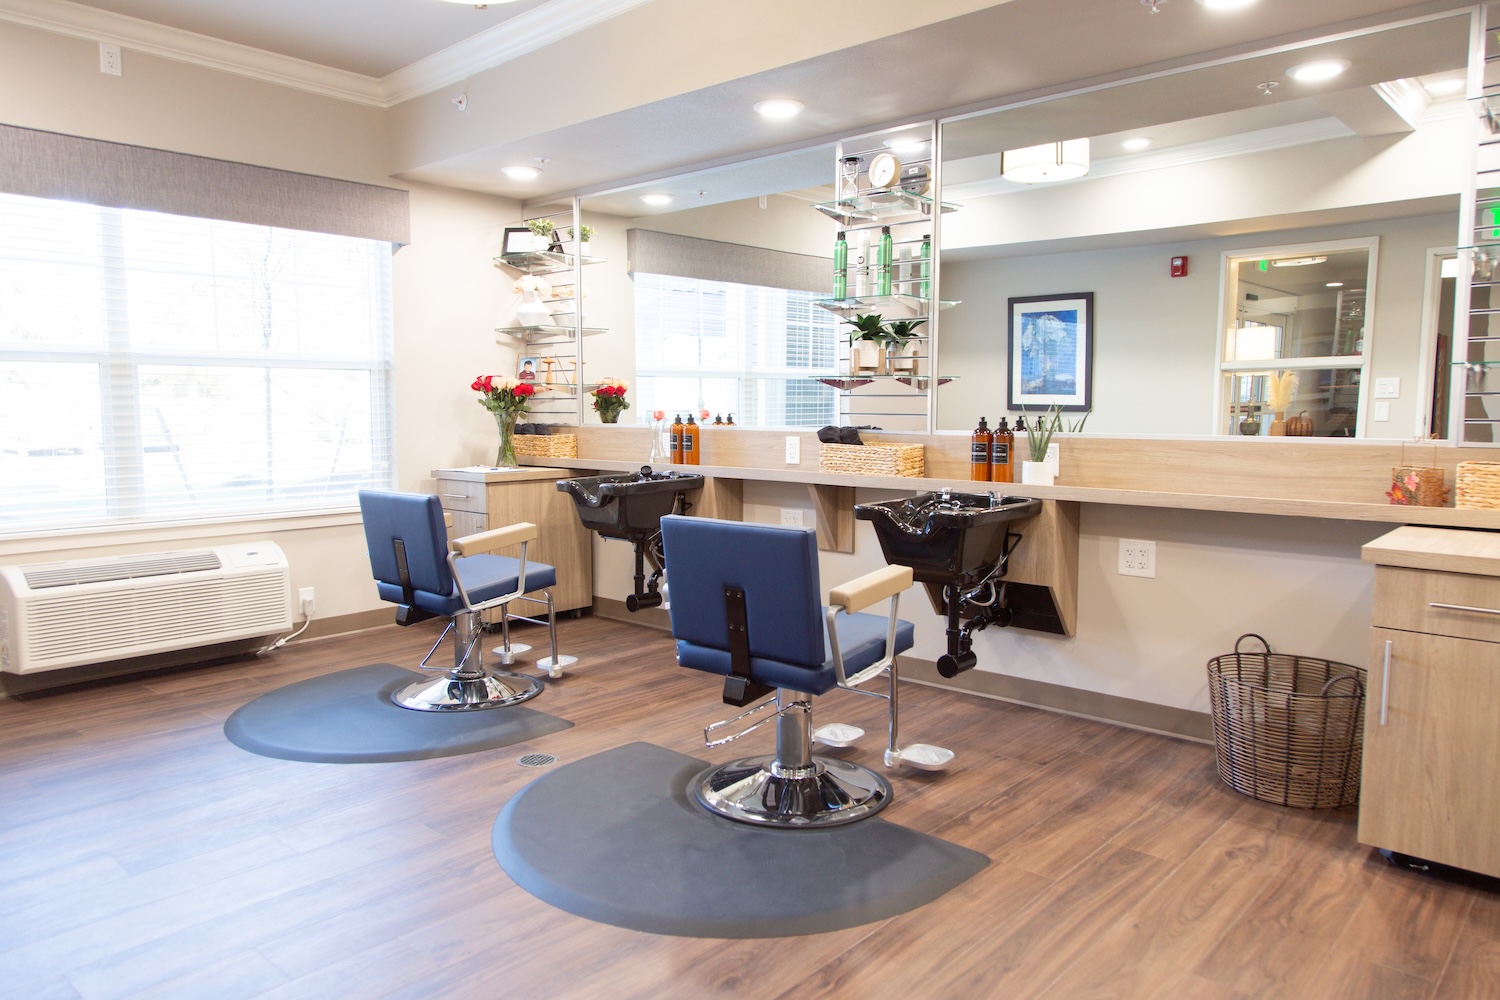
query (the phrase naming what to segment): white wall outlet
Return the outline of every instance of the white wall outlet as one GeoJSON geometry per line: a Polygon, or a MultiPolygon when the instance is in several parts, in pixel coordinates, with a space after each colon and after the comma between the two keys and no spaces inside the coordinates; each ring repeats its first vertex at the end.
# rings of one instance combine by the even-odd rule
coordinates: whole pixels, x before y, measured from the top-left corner
{"type": "Polygon", "coordinates": [[[1156,578],[1156,545],[1155,541],[1127,539],[1121,538],[1119,546],[1118,575],[1156,578]]]}
{"type": "Polygon", "coordinates": [[[302,615],[307,618],[312,618],[315,612],[315,589],[312,587],[299,588],[298,594],[299,602],[299,610],[302,615]]]}
{"type": "Polygon", "coordinates": [[[1046,456],[1046,462],[1051,466],[1054,476],[1060,475],[1060,444],[1053,442],[1048,445],[1046,456]]]}
{"type": "Polygon", "coordinates": [[[1382,422],[1390,420],[1390,403],[1385,400],[1380,400],[1374,403],[1373,412],[1373,420],[1377,422],[1382,422]]]}
{"type": "Polygon", "coordinates": [[[780,508],[780,524],[784,526],[797,527],[804,527],[804,511],[798,508],[780,508]]]}
{"type": "Polygon", "coordinates": [[[786,464],[800,464],[800,437],[794,436],[787,436],[785,439],[785,458],[786,464]]]}
{"type": "Polygon", "coordinates": [[[109,75],[122,76],[122,60],[120,46],[115,44],[99,42],[100,62],[100,72],[109,75]]]}
{"type": "Polygon", "coordinates": [[[1388,399],[1399,398],[1400,392],[1400,377],[1390,377],[1388,378],[1376,378],[1375,383],[1375,399],[1388,399]]]}

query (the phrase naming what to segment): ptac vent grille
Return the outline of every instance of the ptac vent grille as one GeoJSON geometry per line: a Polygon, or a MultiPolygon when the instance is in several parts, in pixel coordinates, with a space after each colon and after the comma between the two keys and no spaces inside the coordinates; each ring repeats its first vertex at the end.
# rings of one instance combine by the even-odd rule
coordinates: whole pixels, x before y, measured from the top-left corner
{"type": "Polygon", "coordinates": [[[127,556],[94,562],[85,561],[36,565],[23,569],[23,575],[28,587],[34,590],[188,573],[223,568],[218,555],[212,550],[156,553],[139,556],[127,556]]]}

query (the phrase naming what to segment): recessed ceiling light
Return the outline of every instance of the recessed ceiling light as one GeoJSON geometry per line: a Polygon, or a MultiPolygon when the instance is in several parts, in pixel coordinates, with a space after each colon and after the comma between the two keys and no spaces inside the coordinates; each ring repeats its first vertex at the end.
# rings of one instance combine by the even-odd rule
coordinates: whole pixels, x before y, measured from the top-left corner
{"type": "Polygon", "coordinates": [[[659,193],[641,195],[641,200],[648,205],[657,206],[663,206],[671,203],[674,199],[671,195],[659,193]]]}
{"type": "Polygon", "coordinates": [[[907,136],[885,140],[883,144],[893,152],[904,155],[908,155],[920,152],[926,148],[926,140],[920,138],[907,136]]]}
{"type": "Polygon", "coordinates": [[[1445,77],[1429,81],[1424,85],[1424,89],[1432,96],[1447,96],[1461,92],[1465,87],[1465,80],[1461,77],[1445,77]]]}
{"type": "Polygon", "coordinates": [[[1307,266],[1322,263],[1327,260],[1327,256],[1308,256],[1303,257],[1274,260],[1271,263],[1273,267],[1294,267],[1307,266]]]}
{"type": "Polygon", "coordinates": [[[774,120],[783,120],[795,117],[804,109],[804,103],[795,100],[778,98],[759,101],[753,105],[754,110],[763,117],[774,120]]]}
{"type": "Polygon", "coordinates": [[[1246,7],[1256,2],[1256,0],[1196,0],[1201,5],[1212,10],[1231,10],[1246,7]]]}
{"type": "Polygon", "coordinates": [[[1127,151],[1132,152],[1142,151],[1152,145],[1153,139],[1144,135],[1127,139],[1121,142],[1121,147],[1127,151]]]}
{"type": "Polygon", "coordinates": [[[1349,66],[1349,61],[1341,59],[1321,59],[1293,66],[1287,70],[1287,75],[1292,79],[1302,83],[1320,82],[1332,79],[1342,74],[1349,66]]]}
{"type": "Polygon", "coordinates": [[[521,181],[529,181],[537,179],[541,173],[540,168],[524,165],[509,165],[501,168],[501,172],[511,179],[521,181]]]}
{"type": "Polygon", "coordinates": [[[1344,287],[1344,283],[1340,281],[1332,281],[1326,283],[1325,287],[1332,288],[1340,288],[1344,287]]]}

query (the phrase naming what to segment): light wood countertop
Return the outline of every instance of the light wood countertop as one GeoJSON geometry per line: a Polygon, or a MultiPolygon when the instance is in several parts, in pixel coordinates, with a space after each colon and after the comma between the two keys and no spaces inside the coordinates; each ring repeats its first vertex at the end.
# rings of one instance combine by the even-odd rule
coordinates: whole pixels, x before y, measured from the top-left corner
{"type": "Polygon", "coordinates": [[[1399,528],[1362,546],[1362,561],[1381,565],[1485,576],[1500,576],[1500,535],[1483,531],[1457,531],[1415,526],[1399,528]]]}

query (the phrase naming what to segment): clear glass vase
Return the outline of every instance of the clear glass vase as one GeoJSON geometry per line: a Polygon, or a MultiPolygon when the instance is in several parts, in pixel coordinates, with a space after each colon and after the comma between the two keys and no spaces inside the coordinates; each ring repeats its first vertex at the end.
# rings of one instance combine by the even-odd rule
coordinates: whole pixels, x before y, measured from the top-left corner
{"type": "Polygon", "coordinates": [[[514,430],[517,417],[513,415],[497,411],[494,414],[500,435],[499,447],[494,465],[498,467],[513,467],[519,465],[514,448],[514,430]]]}

